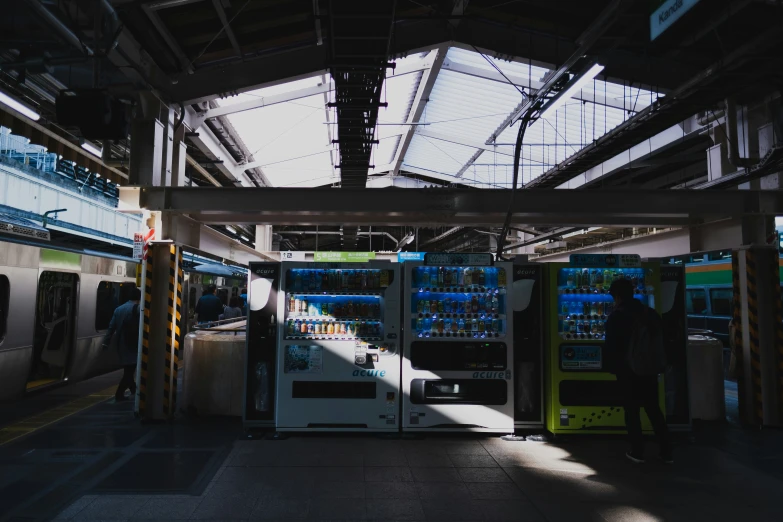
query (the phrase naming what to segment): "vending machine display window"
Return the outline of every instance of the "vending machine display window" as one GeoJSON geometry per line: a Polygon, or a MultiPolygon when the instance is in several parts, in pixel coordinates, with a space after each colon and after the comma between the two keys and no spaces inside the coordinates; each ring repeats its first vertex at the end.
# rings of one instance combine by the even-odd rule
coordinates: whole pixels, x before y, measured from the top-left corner
{"type": "Polygon", "coordinates": [[[357,339],[371,341],[381,340],[383,336],[383,321],[381,299],[383,289],[389,285],[389,277],[386,271],[362,269],[352,270],[333,270],[289,269],[287,273],[285,331],[285,340],[346,340],[357,339]]]}
{"type": "Polygon", "coordinates": [[[501,267],[464,267],[420,266],[413,269],[411,300],[411,330],[414,336],[420,338],[462,338],[485,339],[506,337],[506,269],[501,267]]]}
{"type": "Polygon", "coordinates": [[[608,290],[615,279],[628,278],[634,286],[635,297],[651,307],[655,308],[654,289],[651,282],[652,270],[643,268],[603,269],[573,268],[559,268],[557,278],[557,291],[558,333],[560,338],[568,340],[603,340],[605,336],[605,323],[614,308],[614,301],[608,290]]]}

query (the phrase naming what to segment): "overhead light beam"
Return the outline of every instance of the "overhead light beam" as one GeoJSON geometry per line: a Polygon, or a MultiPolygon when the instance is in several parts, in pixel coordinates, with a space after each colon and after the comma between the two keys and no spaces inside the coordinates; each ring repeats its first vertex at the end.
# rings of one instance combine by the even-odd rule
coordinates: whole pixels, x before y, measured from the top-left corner
{"type": "Polygon", "coordinates": [[[570,82],[567,87],[552,99],[544,108],[541,114],[541,118],[547,118],[555,115],[556,111],[568,101],[581,91],[584,86],[590,81],[594,79],[605,67],[599,64],[593,64],[589,69],[575,79],[570,82]]]}
{"type": "Polygon", "coordinates": [[[33,120],[37,122],[40,118],[40,114],[35,111],[24,104],[20,102],[8,95],[0,91],[0,102],[16,111],[33,120]]]}

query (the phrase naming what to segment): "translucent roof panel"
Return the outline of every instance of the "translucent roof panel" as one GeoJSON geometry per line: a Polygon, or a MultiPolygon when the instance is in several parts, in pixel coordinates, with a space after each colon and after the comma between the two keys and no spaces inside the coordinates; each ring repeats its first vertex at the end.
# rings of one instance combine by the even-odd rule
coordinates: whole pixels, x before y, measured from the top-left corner
{"type": "MultiPolygon", "coordinates": [[[[510,187],[513,179],[513,147],[519,124],[503,129],[505,122],[523,105],[523,95],[505,77],[511,78],[517,86],[534,88],[544,82],[549,69],[519,60],[510,62],[486,56],[474,51],[451,47],[427,101],[415,137],[406,154],[403,164],[414,173],[436,172],[452,181],[480,187],[510,187]],[[495,141],[490,138],[501,130],[495,141]],[[496,146],[495,152],[486,148],[496,146]]],[[[526,132],[520,163],[520,184],[528,183],[624,122],[633,114],[646,107],[661,95],[655,92],[599,79],[588,83],[583,90],[552,114],[535,122],[526,132]]]]}
{"type": "Polygon", "coordinates": [[[380,100],[387,102],[389,106],[379,108],[378,119],[379,124],[376,130],[376,137],[379,141],[373,152],[373,163],[378,167],[390,164],[393,159],[400,141],[401,134],[408,130],[408,126],[394,124],[403,123],[407,121],[422,75],[421,70],[414,73],[386,77],[380,100]]]}
{"type": "MultiPolygon", "coordinates": [[[[332,162],[337,158],[335,147],[330,143],[328,125],[326,125],[326,112],[324,95],[316,95],[296,100],[233,114],[227,116],[256,160],[261,163],[261,168],[273,186],[316,186],[330,183],[337,180],[332,162]]],[[[256,96],[255,91],[240,96],[256,96]]]]}
{"type": "Polygon", "coordinates": [[[457,174],[473,155],[475,149],[423,136],[419,134],[414,134],[403,162],[403,168],[408,167],[415,169],[453,176],[457,174]]]}

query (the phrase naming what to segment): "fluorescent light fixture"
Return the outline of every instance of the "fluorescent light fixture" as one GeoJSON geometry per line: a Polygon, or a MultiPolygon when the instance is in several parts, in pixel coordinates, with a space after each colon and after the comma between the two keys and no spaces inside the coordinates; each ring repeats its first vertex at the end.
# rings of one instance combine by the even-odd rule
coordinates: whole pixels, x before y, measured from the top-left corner
{"type": "Polygon", "coordinates": [[[541,115],[541,118],[547,118],[554,115],[558,109],[573,97],[577,93],[581,90],[583,86],[596,77],[605,67],[599,64],[594,64],[584,73],[571,82],[557,97],[550,102],[541,115]]]}
{"type": "Polygon", "coordinates": [[[233,227],[229,225],[226,225],[225,228],[230,232],[234,234],[237,234],[237,230],[233,227]]]}
{"type": "Polygon", "coordinates": [[[101,177],[99,173],[96,172],[95,174],[96,178],[100,178],[101,177]]]}
{"type": "Polygon", "coordinates": [[[39,120],[40,116],[37,112],[13,98],[2,92],[0,92],[0,103],[1,103],[11,108],[29,118],[35,121],[39,120]]]}
{"type": "Polygon", "coordinates": [[[101,157],[102,157],[102,149],[99,149],[90,143],[91,142],[85,142],[81,144],[81,147],[85,150],[96,156],[101,157]]]}
{"type": "Polygon", "coordinates": [[[602,227],[589,227],[591,228],[582,229],[562,235],[562,239],[566,239],[567,238],[586,234],[593,231],[597,230],[602,227]]]}

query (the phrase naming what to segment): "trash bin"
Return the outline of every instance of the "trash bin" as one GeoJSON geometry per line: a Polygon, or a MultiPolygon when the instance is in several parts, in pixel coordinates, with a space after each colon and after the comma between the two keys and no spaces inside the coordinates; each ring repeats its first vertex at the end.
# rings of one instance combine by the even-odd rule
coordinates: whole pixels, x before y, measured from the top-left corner
{"type": "Polygon", "coordinates": [[[192,332],[185,336],[182,393],[179,403],[182,411],[196,412],[200,415],[216,415],[241,416],[244,394],[244,372],[245,342],[244,321],[231,324],[243,331],[231,331],[230,325],[213,329],[192,332]]]}
{"type": "Polygon", "coordinates": [[[723,362],[723,345],[721,341],[713,337],[702,335],[688,335],[688,371],[691,418],[712,421],[725,419],[725,400],[723,362]]]}

